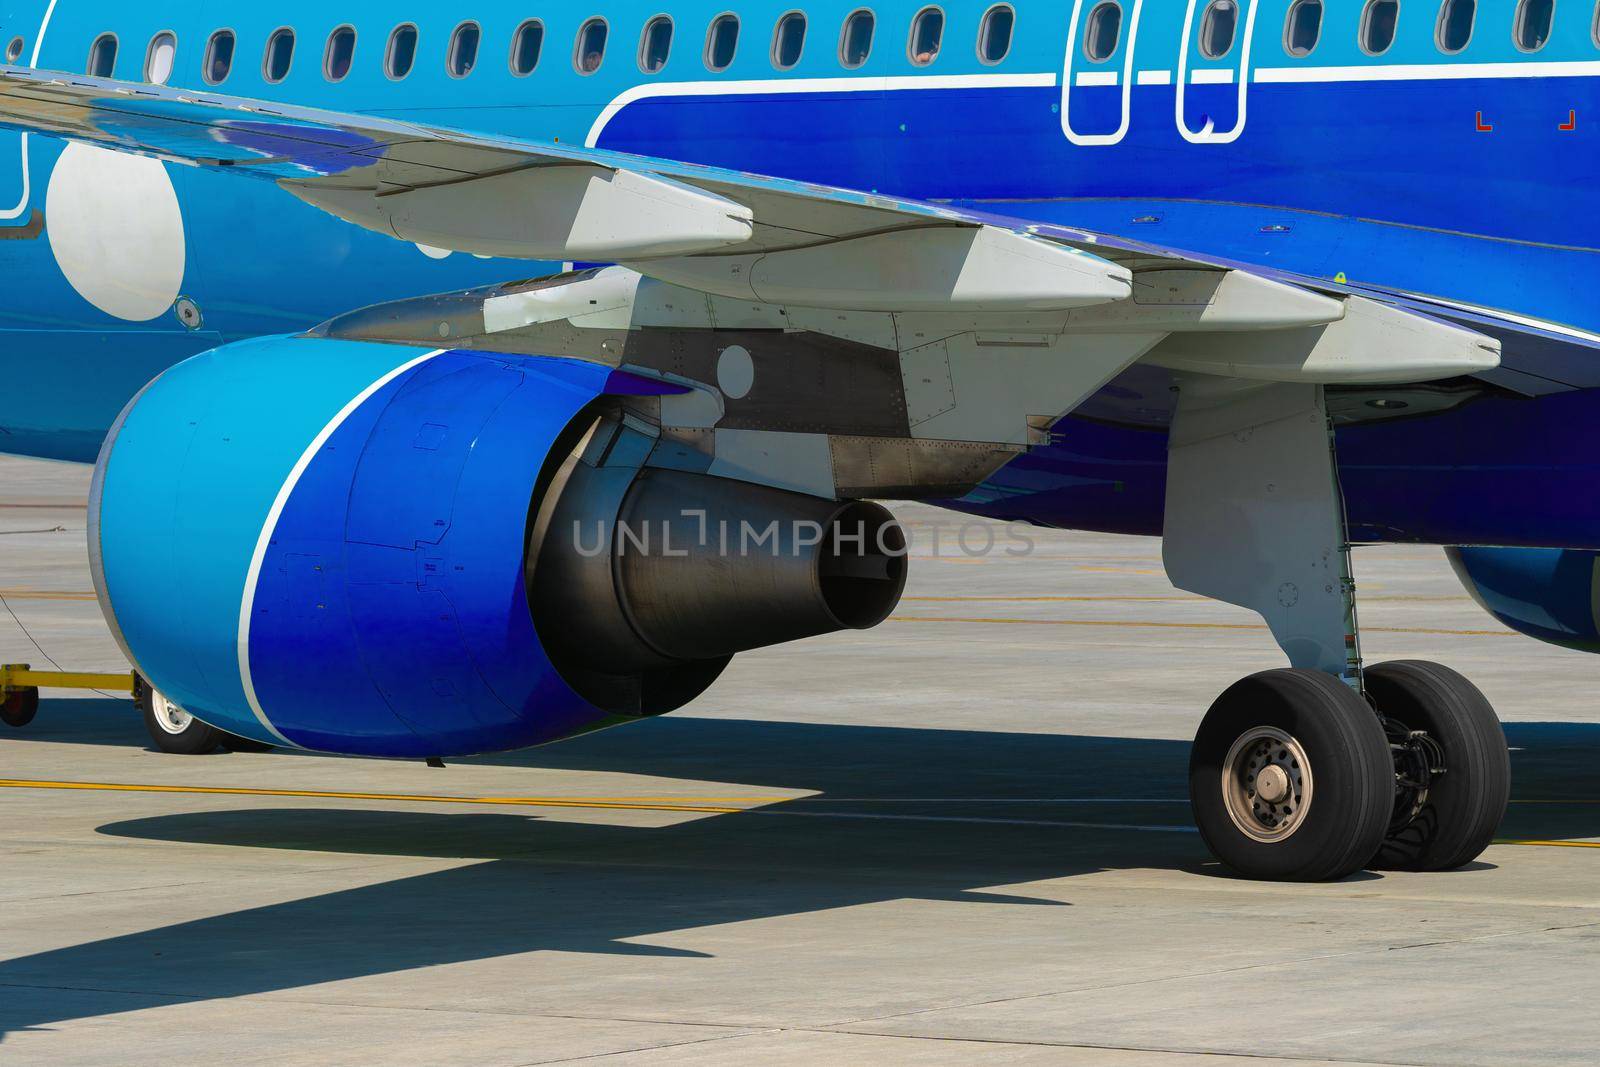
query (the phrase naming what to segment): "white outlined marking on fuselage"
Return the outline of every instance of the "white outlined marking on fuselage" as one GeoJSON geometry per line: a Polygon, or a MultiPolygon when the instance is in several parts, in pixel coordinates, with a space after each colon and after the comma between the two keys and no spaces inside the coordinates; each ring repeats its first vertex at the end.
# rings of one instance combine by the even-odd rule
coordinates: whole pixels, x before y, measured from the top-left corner
{"type": "MultiPolygon", "coordinates": [[[[14,207],[0,211],[0,221],[18,218],[28,210],[31,197],[31,181],[29,157],[29,133],[19,133],[19,162],[21,178],[21,189],[19,201],[14,207]]],[[[36,35],[30,62],[31,67],[37,68],[41,48],[58,0],[50,0],[36,35]]]]}
{"type": "Polygon", "coordinates": [[[292,468],[279,490],[265,519],[248,568],[241,598],[237,643],[237,654],[241,683],[247,703],[258,722],[273,736],[285,745],[299,747],[281,734],[268,718],[258,700],[249,664],[249,632],[254,601],[265,554],[282,512],[304,472],[335,431],[369,398],[398,376],[445,351],[438,349],[423,354],[387,372],[356,395],[327,423],[306,448],[292,468]]]}

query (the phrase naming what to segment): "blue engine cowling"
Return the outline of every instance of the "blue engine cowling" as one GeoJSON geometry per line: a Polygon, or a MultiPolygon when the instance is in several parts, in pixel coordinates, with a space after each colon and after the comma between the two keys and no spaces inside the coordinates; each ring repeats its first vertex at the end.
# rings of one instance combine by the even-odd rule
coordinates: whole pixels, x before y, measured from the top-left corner
{"type": "Polygon", "coordinates": [[[1454,547],[1445,550],[1459,578],[1475,601],[1503,624],[1524,634],[1546,642],[1581,651],[1600,653],[1600,553],[1584,550],[1528,548],[1454,547]]]}
{"type": "Polygon", "coordinates": [[[164,695],[205,722],[256,741],[350,754],[430,757],[520,748],[678,707],[704,690],[737,651],[838,629],[872,626],[890,613],[904,585],[903,540],[887,511],[866,502],[839,503],[687,471],[648,468],[652,431],[622,409],[684,388],[579,361],[276,336],[223,346],[170,368],[130,402],[102,447],[90,501],[91,564],[102,609],[130,661],[164,695]],[[617,531],[673,521],[680,510],[713,530],[732,522],[834,531],[811,539],[787,532],[766,552],[731,558],[703,537],[697,548],[635,552],[617,531]],[[873,538],[839,537],[846,522],[874,532],[873,538]]]}

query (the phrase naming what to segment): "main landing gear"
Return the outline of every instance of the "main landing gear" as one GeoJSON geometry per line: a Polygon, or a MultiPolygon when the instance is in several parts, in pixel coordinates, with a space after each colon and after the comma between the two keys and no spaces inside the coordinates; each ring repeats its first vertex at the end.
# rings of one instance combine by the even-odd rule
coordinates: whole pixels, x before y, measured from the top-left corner
{"type": "Polygon", "coordinates": [[[1510,777],[1507,747],[1496,715],[1482,694],[1462,676],[1438,663],[1399,661],[1363,668],[1330,424],[1319,386],[1247,386],[1215,380],[1188,380],[1182,387],[1171,436],[1164,557],[1173,584],[1261,612],[1293,666],[1252,675],[1226,689],[1205,715],[1192,746],[1189,781],[1194,818],[1206,845],[1222,863],[1248,878],[1307,881],[1339,879],[1364,868],[1435,871],[1469,864],[1490,843],[1507,807],[1510,777]]]}

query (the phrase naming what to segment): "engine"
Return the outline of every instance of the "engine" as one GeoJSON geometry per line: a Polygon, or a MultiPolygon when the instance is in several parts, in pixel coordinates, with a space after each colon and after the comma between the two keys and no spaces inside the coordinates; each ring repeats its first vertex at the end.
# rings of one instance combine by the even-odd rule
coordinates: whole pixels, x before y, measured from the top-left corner
{"type": "Polygon", "coordinates": [[[113,427],[99,458],[90,503],[91,564],[102,609],[131,663],[167,697],[211,725],[254,740],[350,754],[424,758],[518,748],[677,708],[701,694],[738,651],[882,621],[896,605],[905,582],[904,534],[883,507],[864,501],[839,502],[707,474],[690,462],[658,466],[659,432],[648,420],[648,400],[683,388],[588,362],[280,336],[226,345],[170,369],[136,396],[113,427]]]}
{"type": "Polygon", "coordinates": [[[1600,652],[1600,571],[1596,567],[1600,552],[1571,549],[1454,547],[1445,550],[1456,572],[1474,601],[1505,625],[1524,634],[1546,642],[1581,651],[1600,652]]]}

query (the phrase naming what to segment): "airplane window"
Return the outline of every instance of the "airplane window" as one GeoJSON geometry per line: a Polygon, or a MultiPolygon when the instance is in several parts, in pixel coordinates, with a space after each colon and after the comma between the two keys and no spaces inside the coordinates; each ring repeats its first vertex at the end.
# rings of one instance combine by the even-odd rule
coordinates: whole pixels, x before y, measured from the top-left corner
{"type": "Polygon", "coordinates": [[[1517,10],[1515,29],[1515,38],[1518,48],[1528,53],[1542,49],[1549,40],[1554,10],[1554,0],[1521,0],[1517,10]]]}
{"type": "Polygon", "coordinates": [[[1119,43],[1122,14],[1121,6],[1113,1],[1099,4],[1092,12],[1087,21],[1083,48],[1087,59],[1096,62],[1102,62],[1110,58],[1116,51],[1119,43]]]}
{"type": "Polygon", "coordinates": [[[798,64],[802,55],[807,26],[807,20],[803,13],[797,11],[784,14],[775,28],[772,55],[773,66],[781,70],[791,69],[798,64]]]}
{"type": "Polygon", "coordinates": [[[931,64],[938,56],[941,46],[945,20],[944,13],[937,8],[929,7],[919,12],[914,19],[908,46],[908,53],[914,65],[925,66],[931,64]]]}
{"type": "Polygon", "coordinates": [[[1205,11],[1200,32],[1200,47],[1203,54],[1209,59],[1219,59],[1225,56],[1233,46],[1237,24],[1238,10],[1236,0],[1214,0],[1205,11]]]}
{"type": "Polygon", "coordinates": [[[1436,42],[1439,49],[1445,53],[1452,54],[1461,52],[1470,41],[1473,32],[1476,6],[1475,0],[1445,0],[1441,6],[1436,31],[1436,42]]]}
{"type": "Polygon", "coordinates": [[[453,78],[463,78],[470,74],[475,65],[481,38],[481,30],[475,22],[464,22],[457,27],[453,33],[447,57],[447,71],[453,78]]]}
{"type": "Polygon", "coordinates": [[[736,15],[726,14],[717,17],[712,23],[708,31],[705,58],[705,65],[714,72],[725,70],[735,59],[739,29],[739,21],[736,15]]]}
{"type": "Polygon", "coordinates": [[[229,30],[220,30],[213,33],[208,41],[202,71],[205,81],[214,85],[224,82],[231,71],[236,42],[235,34],[229,30]]]}
{"type": "Polygon", "coordinates": [[[153,37],[148,48],[145,66],[145,80],[151,84],[165,85],[170,79],[174,67],[177,42],[175,35],[168,31],[162,31],[153,37]]]}
{"type": "Polygon", "coordinates": [[[1364,10],[1360,31],[1360,45],[1368,55],[1380,55],[1388,51],[1394,42],[1399,10],[1399,0],[1369,0],[1364,10]]]}
{"type": "Polygon", "coordinates": [[[1319,41],[1323,15],[1323,0],[1296,0],[1289,11],[1285,28],[1285,49],[1291,56],[1302,57],[1310,54],[1316,47],[1319,41]]]}
{"type": "Polygon", "coordinates": [[[991,65],[1000,63],[1008,55],[1011,45],[1015,21],[1015,12],[1010,6],[1002,4],[990,8],[985,14],[980,30],[978,48],[979,59],[984,63],[991,65]]]}
{"type": "Polygon", "coordinates": [[[275,84],[283,81],[291,69],[295,42],[295,34],[291,28],[281,28],[273,33],[269,39],[264,56],[263,75],[267,82],[275,84]]]}
{"type": "Polygon", "coordinates": [[[329,36],[325,51],[324,66],[325,77],[332,82],[342,81],[349,73],[352,67],[356,40],[356,31],[351,26],[343,26],[334,30],[329,36]]]}
{"type": "Polygon", "coordinates": [[[580,74],[589,75],[599,70],[603,62],[608,36],[608,25],[603,19],[594,18],[585,22],[578,32],[574,53],[574,67],[580,74]]]}
{"type": "Polygon", "coordinates": [[[109,78],[113,76],[118,44],[115,36],[108,33],[102,35],[95,40],[91,48],[86,72],[93,77],[109,78]]]}
{"type": "Polygon", "coordinates": [[[513,74],[520,77],[530,74],[537,66],[541,55],[544,30],[542,23],[537,20],[531,20],[522,24],[516,32],[513,41],[510,64],[513,74]]]}
{"type": "Polygon", "coordinates": [[[16,36],[11,39],[7,46],[5,55],[7,63],[15,64],[21,57],[25,47],[25,42],[22,36],[16,36]]]}
{"type": "Polygon", "coordinates": [[[386,51],[385,68],[386,75],[393,80],[400,80],[406,78],[413,67],[418,43],[418,28],[411,24],[402,24],[394,29],[390,36],[386,51]]]}
{"type": "Polygon", "coordinates": [[[639,65],[641,70],[646,73],[656,73],[663,69],[669,57],[673,33],[673,23],[670,17],[658,16],[648,21],[641,38],[639,65]]]}
{"type": "Polygon", "coordinates": [[[864,65],[870,56],[875,28],[875,16],[871,11],[863,9],[853,13],[846,19],[841,36],[840,47],[840,60],[847,69],[857,69],[864,65]]]}

